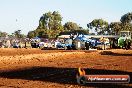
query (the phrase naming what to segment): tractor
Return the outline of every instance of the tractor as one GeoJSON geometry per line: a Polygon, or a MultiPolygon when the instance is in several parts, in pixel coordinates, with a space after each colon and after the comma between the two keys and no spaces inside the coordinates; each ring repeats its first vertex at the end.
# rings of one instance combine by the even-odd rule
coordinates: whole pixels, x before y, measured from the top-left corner
{"type": "Polygon", "coordinates": [[[118,40],[118,46],[121,48],[130,49],[131,44],[132,40],[132,33],[129,31],[121,31],[120,34],[120,36],[118,40]]]}

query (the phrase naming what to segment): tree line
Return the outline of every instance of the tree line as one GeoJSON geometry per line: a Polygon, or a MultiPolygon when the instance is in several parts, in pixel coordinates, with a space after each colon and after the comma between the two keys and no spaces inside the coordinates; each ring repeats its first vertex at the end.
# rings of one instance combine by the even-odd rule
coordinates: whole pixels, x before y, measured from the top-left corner
{"type": "Polygon", "coordinates": [[[12,37],[19,38],[26,38],[26,35],[22,34],[21,31],[22,30],[17,30],[15,31],[11,34],[9,34],[5,32],[0,31],[0,37],[7,37],[8,36],[14,38],[12,37]]]}
{"type": "Polygon", "coordinates": [[[120,22],[113,22],[109,23],[106,21],[102,19],[95,19],[89,23],[87,25],[87,29],[85,29],[81,27],[76,23],[72,22],[66,22],[63,26],[61,22],[62,22],[62,17],[60,13],[56,11],[52,12],[49,12],[42,15],[44,16],[41,16],[39,21],[39,25],[36,30],[30,31],[27,36],[30,38],[37,36],[40,37],[52,38],[56,38],[59,35],[63,34],[78,33],[85,34],[89,34],[89,30],[93,30],[96,32],[94,33],[90,33],[93,34],[103,35],[101,34],[108,35],[118,35],[120,31],[124,30],[131,31],[132,31],[132,23],[131,25],[132,17],[132,13],[128,12],[130,13],[125,14],[121,17],[120,22]]]}
{"type": "Polygon", "coordinates": [[[41,16],[39,21],[39,25],[36,30],[30,31],[29,31],[27,36],[30,38],[32,38],[36,36],[40,37],[41,38],[55,38],[61,34],[65,34],[76,33],[80,32],[78,33],[88,34],[89,32],[89,30],[84,29],[77,24],[78,23],[70,22],[66,22],[63,26],[62,23],[62,19],[63,19],[61,15],[58,11],[53,11],[55,12],[50,12],[46,13],[41,16]]]}
{"type": "Polygon", "coordinates": [[[108,22],[103,20],[104,19],[95,19],[91,22],[88,24],[87,23],[87,27],[93,30],[94,29],[95,30],[97,34],[103,34],[114,35],[118,35],[120,31],[125,31],[123,30],[130,31],[132,32],[132,22],[131,24],[132,18],[132,13],[129,13],[125,14],[121,17],[120,22],[111,22],[109,25],[108,22]]]}
{"type": "MultiPolygon", "coordinates": [[[[9,36],[13,37],[22,38],[26,36],[29,38],[32,38],[38,36],[36,37],[45,38],[57,38],[57,36],[64,34],[78,33],[81,34],[89,34],[89,30],[93,30],[96,32],[92,33],[90,33],[94,35],[95,34],[100,35],[104,34],[105,35],[118,35],[120,31],[124,30],[131,31],[132,31],[132,22],[131,24],[132,18],[132,12],[127,13],[122,16],[119,22],[113,22],[109,23],[106,21],[102,19],[95,19],[90,22],[91,23],[85,24],[87,25],[87,29],[85,29],[76,23],[74,22],[66,22],[63,26],[62,23],[63,17],[61,15],[58,11],[53,11],[55,12],[49,12],[45,13],[41,16],[39,20],[39,24],[37,28],[35,30],[29,31],[27,35],[22,34],[21,31],[22,30],[17,30],[13,33],[10,35],[9,36]]],[[[5,32],[1,32],[0,30],[0,37],[4,37],[9,34],[5,32]]]]}

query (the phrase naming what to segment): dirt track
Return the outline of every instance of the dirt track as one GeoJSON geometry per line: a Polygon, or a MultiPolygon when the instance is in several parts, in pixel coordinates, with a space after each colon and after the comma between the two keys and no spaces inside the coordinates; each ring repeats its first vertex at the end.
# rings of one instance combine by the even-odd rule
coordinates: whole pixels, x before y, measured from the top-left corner
{"type": "Polygon", "coordinates": [[[101,88],[114,88],[112,87],[121,88],[128,88],[132,85],[132,81],[128,84],[117,84],[119,85],[111,84],[90,84],[85,86],[81,86],[77,84],[76,79],[77,68],[82,67],[83,69],[84,67],[87,74],[126,74],[130,75],[131,78],[132,76],[132,50],[117,50],[97,51],[74,51],[54,50],[49,50],[29,49],[0,49],[0,88],[61,88],[83,88],[87,87],[94,88],[98,87],[101,88]]]}

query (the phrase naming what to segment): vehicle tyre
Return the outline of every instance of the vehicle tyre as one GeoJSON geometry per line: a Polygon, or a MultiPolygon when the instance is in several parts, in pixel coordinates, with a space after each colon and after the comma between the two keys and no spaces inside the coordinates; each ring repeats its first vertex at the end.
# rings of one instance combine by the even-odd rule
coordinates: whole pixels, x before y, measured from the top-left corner
{"type": "Polygon", "coordinates": [[[85,42],[86,51],[87,50],[89,50],[89,46],[90,48],[89,43],[85,42]]]}

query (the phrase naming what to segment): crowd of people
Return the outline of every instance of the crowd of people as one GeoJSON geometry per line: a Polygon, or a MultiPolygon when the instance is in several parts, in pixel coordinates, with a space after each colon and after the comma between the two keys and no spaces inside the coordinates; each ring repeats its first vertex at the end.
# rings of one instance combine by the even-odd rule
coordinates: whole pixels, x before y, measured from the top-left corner
{"type": "Polygon", "coordinates": [[[0,38],[0,48],[39,48],[48,47],[53,48],[54,47],[55,49],[55,45],[56,46],[58,42],[62,42],[62,40],[56,39],[41,39],[37,37],[31,39],[25,38],[27,39],[21,39],[11,38],[13,39],[5,38],[0,38]]]}

